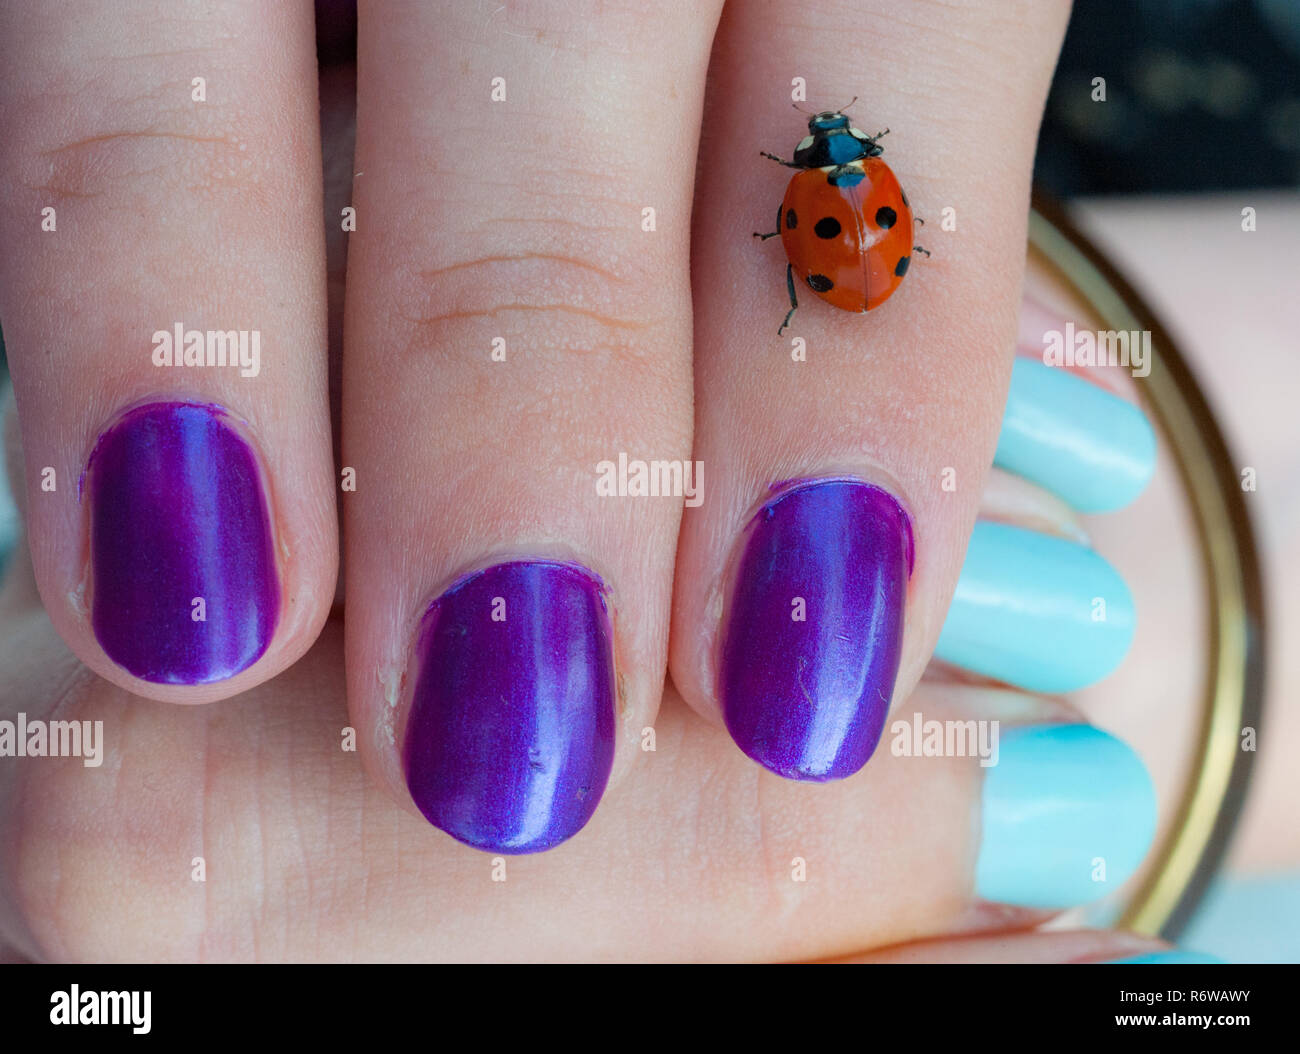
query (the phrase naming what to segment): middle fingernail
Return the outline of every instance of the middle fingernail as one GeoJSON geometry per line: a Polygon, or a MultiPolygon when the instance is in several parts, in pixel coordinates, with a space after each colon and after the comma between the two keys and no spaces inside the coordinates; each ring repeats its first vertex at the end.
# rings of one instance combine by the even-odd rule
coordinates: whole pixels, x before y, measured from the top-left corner
{"type": "Polygon", "coordinates": [[[856,479],[835,478],[799,482],[788,487],[764,504],[749,525],[737,563],[720,654],[719,695],[727,727],[740,749],[771,771],[790,779],[822,781],[844,778],[859,770],[873,754],[888,714],[901,651],[904,606],[912,558],[911,522],[898,501],[885,490],[856,479]]]}
{"type": "Polygon", "coordinates": [[[603,793],[613,761],[615,688],[611,627],[603,585],[595,575],[578,565],[551,561],[521,561],[494,565],[457,581],[432,604],[424,618],[417,644],[418,663],[405,742],[406,778],[413,800],[430,822],[465,843],[490,852],[527,853],[549,849],[577,833],[590,819],[603,793]]]}

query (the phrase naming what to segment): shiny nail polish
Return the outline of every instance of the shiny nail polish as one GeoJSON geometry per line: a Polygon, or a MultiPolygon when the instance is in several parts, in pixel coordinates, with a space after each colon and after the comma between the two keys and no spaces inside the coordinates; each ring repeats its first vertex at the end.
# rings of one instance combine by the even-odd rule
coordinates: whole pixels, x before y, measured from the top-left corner
{"type": "Polygon", "coordinates": [[[224,680],[249,667],[264,654],[274,634],[281,602],[269,511],[257,456],[227,413],[218,406],[160,401],[128,410],[100,436],[90,458],[82,488],[89,501],[93,631],[107,656],[137,678],[156,683],[192,685],[224,680]]]}
{"type": "Polygon", "coordinates": [[[1156,800],[1152,782],[1139,756],[1126,744],[1103,731],[1085,724],[1049,724],[1015,727],[1001,731],[997,764],[987,769],[982,793],[982,837],[976,872],[976,894],[987,900],[1031,908],[1061,909],[1091,902],[1119,888],[1140,867],[1156,831],[1156,800]]]}
{"type": "Polygon", "coordinates": [[[1054,493],[1080,512],[1095,513],[1118,510],[1135,500],[1148,483],[1155,469],[1157,449],[1155,434],[1145,414],[1138,407],[1063,368],[1050,367],[1038,360],[1016,357],[994,463],[1054,493]]]}
{"type": "Polygon", "coordinates": [[[611,623],[603,584],[593,573],[578,565],[545,561],[519,561],[495,565],[461,578],[431,604],[422,621],[416,645],[414,683],[404,745],[405,776],[414,802],[429,822],[466,844],[492,853],[532,853],[552,848],[576,834],[590,819],[606,786],[614,756],[615,680],[611,623]]]}
{"type": "Polygon", "coordinates": [[[1149,964],[1172,965],[1201,964],[1225,964],[1222,960],[1206,954],[1190,950],[1174,948],[1167,950],[1142,954],[1118,960],[1108,960],[1112,964],[1149,964]]]}
{"type": "Polygon", "coordinates": [[[739,748],[777,775],[796,780],[825,781],[847,777],[860,769],[874,752],[888,714],[900,657],[907,584],[912,562],[912,532],[909,518],[897,500],[885,490],[856,479],[831,478],[787,484],[760,508],[743,535],[726,612],[719,666],[719,693],[726,726],[739,748]]]}
{"type": "Polygon", "coordinates": [[[1088,548],[1062,538],[1004,524],[980,521],[973,528],[965,560],[934,654],[944,662],[1038,693],[1068,693],[1100,680],[1116,668],[1128,652],[1136,626],[1132,596],[1122,577],[1101,557],[1088,548]]]}

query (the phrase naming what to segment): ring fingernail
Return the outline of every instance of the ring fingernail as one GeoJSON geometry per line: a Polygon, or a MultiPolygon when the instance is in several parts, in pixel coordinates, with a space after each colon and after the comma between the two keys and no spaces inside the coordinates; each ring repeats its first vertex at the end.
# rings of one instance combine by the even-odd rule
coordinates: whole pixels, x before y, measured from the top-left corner
{"type": "Polygon", "coordinates": [[[995,457],[995,464],[1053,492],[1079,511],[1093,513],[1117,510],[1137,499],[1155,471],[1156,436],[1145,414],[1138,407],[1063,368],[1020,356],[1014,362],[1011,384],[995,457]]]}
{"type": "Polygon", "coordinates": [[[574,835],[589,821],[604,791],[613,761],[615,686],[611,628],[603,586],[594,574],[578,565],[548,561],[521,561],[495,565],[462,578],[434,601],[423,618],[416,646],[416,674],[405,738],[405,775],[413,800],[428,821],[466,844],[492,852],[527,853],[549,849],[574,835]]]}
{"type": "Polygon", "coordinates": [[[1088,903],[1120,887],[1139,867],[1151,843],[1156,827],[1156,804],[1153,784],[1140,758],[1125,743],[1088,724],[1017,726],[1001,733],[997,763],[987,769],[982,798],[982,839],[976,874],[976,893],[986,900],[1032,908],[1057,909],[1088,903]]]}
{"type": "Polygon", "coordinates": [[[795,484],[765,503],[747,528],[736,568],[720,653],[719,690],[725,721],[734,740],[747,755],[777,774],[793,779],[822,781],[847,777],[861,768],[874,752],[889,710],[900,655],[905,600],[912,553],[912,534],[909,516],[887,491],[855,479],[827,479],[795,484]]]}
{"type": "Polygon", "coordinates": [[[92,579],[91,620],[95,635],[106,655],[136,677],[152,682],[190,685],[224,680],[252,665],[268,648],[278,618],[280,595],[269,514],[257,458],[222,408],[194,403],[159,402],[130,409],[100,436],[87,465],[92,579]]]}
{"type": "Polygon", "coordinates": [[[974,527],[958,582],[935,652],[938,658],[963,668],[1034,692],[1061,693],[1076,690],[1103,678],[1119,665],[1129,649],[1136,624],[1132,597],[1122,577],[1093,550],[1061,538],[999,523],[980,521],[974,527]]]}

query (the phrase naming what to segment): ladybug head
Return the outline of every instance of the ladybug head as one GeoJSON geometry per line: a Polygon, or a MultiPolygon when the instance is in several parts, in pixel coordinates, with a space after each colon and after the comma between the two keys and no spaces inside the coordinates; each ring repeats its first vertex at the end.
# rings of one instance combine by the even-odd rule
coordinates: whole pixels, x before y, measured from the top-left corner
{"type": "Polygon", "coordinates": [[[851,126],[848,117],[840,111],[823,111],[811,116],[808,122],[809,134],[796,147],[793,159],[795,164],[804,168],[817,168],[844,164],[867,157],[879,156],[884,150],[858,128],[851,126]]]}
{"type": "Polygon", "coordinates": [[[844,113],[836,111],[823,111],[810,117],[808,124],[810,132],[830,131],[849,127],[849,120],[844,113]]]}

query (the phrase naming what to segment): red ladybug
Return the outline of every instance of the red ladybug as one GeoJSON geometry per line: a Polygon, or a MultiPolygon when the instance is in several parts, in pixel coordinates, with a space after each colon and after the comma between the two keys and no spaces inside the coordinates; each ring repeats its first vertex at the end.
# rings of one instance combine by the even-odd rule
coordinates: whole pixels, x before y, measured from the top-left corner
{"type": "Polygon", "coordinates": [[[913,250],[929,255],[928,251],[913,244],[913,218],[908,200],[891,168],[878,157],[884,152],[877,142],[889,129],[870,137],[852,125],[842,111],[826,111],[813,115],[808,122],[810,134],[799,143],[790,162],[765,152],[761,155],[799,171],[791,178],[778,214],[777,231],[755,235],[763,240],[780,234],[788,258],[787,281],[791,307],[777,333],[783,332],[797,308],[795,277],[801,278],[815,294],[837,308],[862,313],[881,305],[898,287],[907,272],[913,250]]]}

